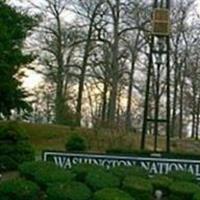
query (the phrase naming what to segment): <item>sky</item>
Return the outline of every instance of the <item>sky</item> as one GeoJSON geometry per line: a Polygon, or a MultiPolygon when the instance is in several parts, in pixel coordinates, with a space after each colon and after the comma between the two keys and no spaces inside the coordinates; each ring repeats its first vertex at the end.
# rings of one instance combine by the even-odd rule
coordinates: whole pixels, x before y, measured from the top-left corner
{"type": "MultiPolygon", "coordinates": [[[[37,73],[32,70],[27,70],[25,71],[26,77],[23,78],[23,84],[22,86],[28,89],[32,89],[39,85],[43,80],[42,75],[41,75],[37,73]]],[[[34,2],[35,5],[43,5],[43,2],[45,2],[45,0],[8,0],[9,4],[12,5],[19,7],[23,9],[27,9],[27,7],[30,7],[30,4],[27,2],[30,1],[34,2]]],[[[71,21],[73,19],[73,15],[70,13],[66,13],[67,17],[66,16],[62,16],[64,17],[66,21],[71,21]]]]}
{"type": "MultiPolygon", "coordinates": [[[[42,76],[31,70],[27,70],[26,72],[26,76],[28,76],[23,79],[23,86],[28,89],[32,89],[38,85],[38,84],[42,82],[42,76]]],[[[10,4],[19,6],[23,8],[26,8],[28,4],[26,2],[28,1],[20,0],[9,0],[9,2],[10,4]]],[[[197,0],[197,3],[196,12],[199,12],[200,15],[200,0],[197,0]]],[[[35,0],[33,1],[35,4],[39,3],[39,4],[45,1],[43,0],[35,0]]],[[[67,19],[70,19],[70,16],[68,16],[67,19]]]]}

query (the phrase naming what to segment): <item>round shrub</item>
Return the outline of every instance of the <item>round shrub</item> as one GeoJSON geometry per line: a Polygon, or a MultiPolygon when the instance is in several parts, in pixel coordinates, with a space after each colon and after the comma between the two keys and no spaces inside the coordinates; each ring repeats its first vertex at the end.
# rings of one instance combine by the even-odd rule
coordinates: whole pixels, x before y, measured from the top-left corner
{"type": "Polygon", "coordinates": [[[39,189],[37,185],[29,181],[21,179],[17,179],[15,180],[11,180],[2,182],[0,185],[0,199],[3,200],[38,200],[39,198],[39,189]]]}
{"type": "Polygon", "coordinates": [[[138,177],[132,176],[128,176],[124,179],[122,188],[137,200],[144,200],[151,199],[153,192],[153,188],[150,182],[150,180],[138,177]]]}
{"type": "Polygon", "coordinates": [[[77,134],[74,134],[69,137],[67,142],[65,146],[67,151],[85,151],[87,148],[87,143],[85,138],[77,134]]]}
{"type": "Polygon", "coordinates": [[[87,178],[88,173],[93,171],[95,172],[100,171],[104,171],[105,169],[103,167],[95,165],[83,164],[78,164],[80,165],[76,165],[72,167],[71,171],[75,176],[76,180],[81,182],[85,182],[86,176],[87,178]]]}
{"type": "Polygon", "coordinates": [[[28,163],[23,163],[19,168],[20,174],[28,179],[29,179],[35,182],[39,185],[44,189],[45,189],[49,186],[58,183],[67,183],[73,180],[74,179],[74,175],[68,171],[55,165],[56,164],[45,162],[26,162],[28,163]]]}
{"type": "Polygon", "coordinates": [[[172,183],[172,179],[168,178],[170,177],[159,175],[156,176],[152,178],[154,179],[151,180],[153,187],[154,191],[159,190],[161,190],[162,191],[164,195],[169,195],[170,188],[169,190],[169,188],[172,183]]]}
{"type": "Polygon", "coordinates": [[[192,200],[195,193],[199,191],[200,189],[200,187],[197,185],[192,183],[180,181],[177,181],[173,182],[170,186],[170,195],[169,199],[172,200],[192,200]]]}
{"type": "Polygon", "coordinates": [[[196,179],[195,175],[191,174],[190,172],[182,171],[171,171],[170,173],[169,171],[168,177],[171,178],[176,181],[183,181],[195,183],[197,182],[196,179]]]}
{"type": "Polygon", "coordinates": [[[10,157],[8,156],[0,156],[0,171],[5,171],[14,170],[16,169],[18,165],[17,162],[10,157]]]}
{"type": "Polygon", "coordinates": [[[200,192],[196,192],[193,198],[193,200],[200,200],[200,192]]]}
{"type": "Polygon", "coordinates": [[[47,200],[88,200],[91,196],[91,192],[89,188],[85,185],[81,183],[77,182],[72,182],[69,184],[59,184],[52,186],[47,189],[47,200]]]}
{"type": "Polygon", "coordinates": [[[120,167],[115,167],[110,170],[112,174],[113,174],[118,177],[119,177],[119,178],[122,182],[125,177],[126,176],[136,176],[146,178],[148,177],[148,172],[144,169],[140,167],[136,166],[130,167],[118,166],[120,167]]]}
{"type": "Polygon", "coordinates": [[[96,191],[105,188],[119,187],[120,186],[120,182],[118,178],[110,173],[106,171],[100,170],[93,170],[95,171],[90,171],[86,177],[86,182],[90,188],[94,191],[96,191]]]}
{"type": "Polygon", "coordinates": [[[134,198],[130,196],[130,195],[125,192],[115,188],[105,188],[105,189],[98,191],[94,194],[94,200],[134,200],[134,198]]]}

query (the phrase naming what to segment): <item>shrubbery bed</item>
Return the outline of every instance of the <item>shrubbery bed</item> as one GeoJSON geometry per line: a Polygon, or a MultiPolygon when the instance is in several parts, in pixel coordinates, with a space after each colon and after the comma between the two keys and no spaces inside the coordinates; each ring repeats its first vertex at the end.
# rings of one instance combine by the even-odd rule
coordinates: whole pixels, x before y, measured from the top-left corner
{"type": "Polygon", "coordinates": [[[55,184],[55,185],[48,188],[47,191],[47,200],[89,200],[89,197],[90,199],[92,193],[88,187],[82,183],[76,182],[70,182],[72,183],[59,184],[55,184]]]}
{"type": "Polygon", "coordinates": [[[74,175],[68,171],[53,164],[54,163],[42,162],[26,162],[28,163],[23,163],[19,168],[20,174],[28,179],[29,179],[37,183],[41,188],[46,189],[48,186],[53,185],[57,183],[69,183],[74,180],[74,175]]]}
{"type": "Polygon", "coordinates": [[[39,198],[39,194],[40,190],[38,186],[34,183],[27,180],[21,179],[15,179],[17,180],[13,180],[7,181],[0,183],[0,200],[38,200],[39,198]]]}
{"type": "Polygon", "coordinates": [[[124,179],[122,188],[137,200],[144,200],[151,199],[153,192],[153,188],[151,184],[150,180],[134,176],[128,176],[124,179]]]}
{"type": "MultiPolygon", "coordinates": [[[[187,172],[172,172],[165,176],[161,175],[154,176],[153,178],[149,178],[147,171],[136,166],[132,167],[116,167],[108,170],[100,166],[94,165],[82,164],[74,166],[70,169],[64,169],[59,167],[52,163],[39,161],[40,162],[31,161],[25,162],[19,166],[19,171],[22,178],[12,181],[8,181],[0,183],[0,200],[9,200],[13,199],[18,200],[80,200],[152,200],[156,190],[161,190],[165,198],[169,200],[200,200],[200,186],[197,184],[196,177],[187,172]]],[[[0,171],[6,169],[5,165],[10,168],[14,168],[18,165],[15,160],[10,157],[4,156],[0,156],[0,171]]],[[[19,156],[18,160],[19,159],[21,163],[27,156],[26,152],[29,152],[29,148],[24,142],[19,142],[16,146],[23,148],[23,152],[20,156],[20,151],[15,153],[19,156]]],[[[6,150],[7,154],[12,153],[13,149],[10,145],[6,149],[4,145],[0,147],[1,148],[6,150]]]]}
{"type": "Polygon", "coordinates": [[[120,182],[118,178],[110,173],[103,170],[97,170],[95,171],[90,171],[87,176],[86,178],[86,182],[88,186],[92,188],[93,191],[96,191],[105,188],[114,187],[118,187],[120,186],[120,182]]]}
{"type": "Polygon", "coordinates": [[[114,188],[105,188],[105,189],[98,191],[94,194],[94,200],[134,200],[134,198],[132,197],[127,193],[121,190],[114,188]]]}

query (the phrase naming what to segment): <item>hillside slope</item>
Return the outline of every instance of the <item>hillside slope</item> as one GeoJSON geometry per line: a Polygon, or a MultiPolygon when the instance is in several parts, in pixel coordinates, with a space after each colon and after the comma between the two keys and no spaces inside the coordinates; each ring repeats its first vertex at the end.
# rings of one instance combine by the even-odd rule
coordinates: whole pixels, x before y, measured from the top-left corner
{"type": "MultiPolygon", "coordinates": [[[[94,129],[78,128],[74,129],[64,126],[59,125],[43,124],[35,124],[20,122],[19,125],[24,129],[36,151],[38,155],[44,150],[65,150],[65,144],[69,136],[74,133],[78,133],[82,135],[87,139],[89,146],[89,152],[104,152],[109,149],[120,149],[139,150],[140,140],[140,134],[129,133],[122,131],[118,132],[101,129],[94,129]]],[[[181,140],[172,138],[171,141],[171,148],[173,152],[181,153],[185,153],[200,154],[200,141],[196,141],[191,139],[185,139],[181,140]]],[[[152,150],[153,148],[153,137],[148,135],[147,142],[147,149],[152,150]]],[[[165,137],[159,137],[159,150],[165,150],[165,137]]],[[[6,123],[8,122],[0,122],[0,126],[6,123]]]]}

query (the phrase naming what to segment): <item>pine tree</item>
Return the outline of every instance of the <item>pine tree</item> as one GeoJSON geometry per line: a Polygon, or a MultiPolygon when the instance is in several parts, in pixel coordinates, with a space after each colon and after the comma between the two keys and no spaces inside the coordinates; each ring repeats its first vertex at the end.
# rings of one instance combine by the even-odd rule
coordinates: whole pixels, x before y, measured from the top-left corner
{"type": "Polygon", "coordinates": [[[21,13],[17,11],[13,8],[5,4],[4,2],[0,1],[0,114],[1,118],[6,118],[8,119],[11,115],[11,110],[16,110],[17,112],[24,111],[30,111],[30,107],[25,100],[27,94],[21,86],[22,82],[20,80],[19,76],[20,68],[31,62],[33,58],[30,54],[28,55],[24,55],[22,50],[23,48],[24,41],[27,35],[28,31],[32,29],[35,23],[35,20],[25,14],[21,13]]]}

